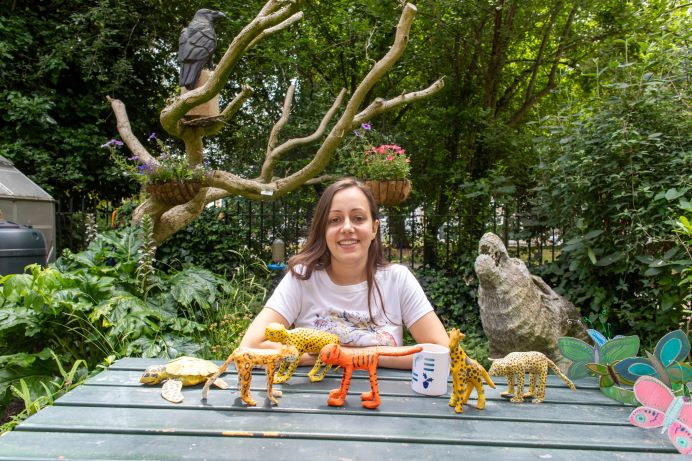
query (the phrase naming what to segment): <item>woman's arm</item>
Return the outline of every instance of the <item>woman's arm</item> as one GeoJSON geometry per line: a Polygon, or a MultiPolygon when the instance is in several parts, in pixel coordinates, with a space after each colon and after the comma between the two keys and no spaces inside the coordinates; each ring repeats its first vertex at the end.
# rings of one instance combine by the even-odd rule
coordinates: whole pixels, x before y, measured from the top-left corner
{"type": "MultiPolygon", "coordinates": [[[[423,316],[412,325],[409,330],[417,344],[428,343],[432,343],[441,345],[445,347],[449,347],[449,338],[445,330],[443,325],[435,313],[432,311],[423,316]]],[[[379,366],[388,368],[411,369],[412,363],[412,355],[400,357],[380,357],[379,366]]]]}

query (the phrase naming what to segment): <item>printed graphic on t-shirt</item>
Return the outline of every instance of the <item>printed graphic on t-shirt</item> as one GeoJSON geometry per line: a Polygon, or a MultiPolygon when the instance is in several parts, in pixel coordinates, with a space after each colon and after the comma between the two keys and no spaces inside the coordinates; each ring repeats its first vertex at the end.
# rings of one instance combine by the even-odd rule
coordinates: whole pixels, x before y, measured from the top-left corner
{"type": "Polygon", "coordinates": [[[342,344],[346,345],[361,346],[368,346],[379,345],[396,346],[396,342],[394,336],[386,330],[386,325],[373,325],[367,313],[352,311],[338,311],[332,310],[325,316],[318,314],[314,322],[315,328],[338,335],[342,344]]]}

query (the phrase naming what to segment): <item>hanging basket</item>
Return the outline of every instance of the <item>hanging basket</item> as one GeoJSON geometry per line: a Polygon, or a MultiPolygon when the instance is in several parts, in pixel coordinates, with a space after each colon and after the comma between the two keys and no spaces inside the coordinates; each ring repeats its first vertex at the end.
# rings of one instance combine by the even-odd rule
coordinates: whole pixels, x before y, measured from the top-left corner
{"type": "Polygon", "coordinates": [[[156,184],[148,184],[145,189],[153,199],[159,202],[169,205],[180,205],[188,202],[194,198],[202,186],[201,181],[173,181],[169,182],[156,184]]]}
{"type": "Polygon", "coordinates": [[[379,205],[398,205],[406,200],[411,190],[411,182],[407,179],[399,179],[395,180],[365,180],[364,183],[370,190],[379,205]]]}

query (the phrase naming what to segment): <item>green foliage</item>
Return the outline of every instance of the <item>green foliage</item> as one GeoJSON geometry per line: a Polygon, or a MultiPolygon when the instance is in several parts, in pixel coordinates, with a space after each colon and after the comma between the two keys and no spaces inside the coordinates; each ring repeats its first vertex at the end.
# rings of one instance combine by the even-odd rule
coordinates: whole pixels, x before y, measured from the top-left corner
{"type": "Polygon", "coordinates": [[[133,193],[133,185],[120,181],[120,175],[108,160],[108,152],[97,149],[106,127],[115,125],[105,98],[107,94],[120,97],[139,109],[131,115],[134,126],[157,124],[156,107],[160,98],[158,84],[170,67],[158,52],[151,52],[152,36],[160,25],[154,13],[161,2],[144,1],[136,2],[68,0],[70,1],[12,2],[12,7],[5,5],[0,14],[0,54],[3,64],[0,74],[0,154],[14,162],[15,166],[55,197],[60,199],[79,194],[93,194],[113,200],[133,193]]]}
{"type": "Polygon", "coordinates": [[[692,186],[692,123],[688,75],[690,62],[688,49],[675,49],[667,40],[648,44],[649,56],[643,63],[614,63],[601,71],[599,95],[588,102],[580,102],[563,115],[546,120],[550,135],[544,144],[544,161],[534,173],[538,184],[535,203],[538,220],[561,229],[564,243],[559,261],[547,268],[544,275],[549,276],[563,294],[582,309],[582,313],[595,323],[610,324],[620,333],[634,332],[643,337],[659,337],[682,321],[684,303],[690,292],[681,283],[681,272],[690,265],[692,259],[671,233],[675,218],[690,210],[692,186]]]}
{"type": "Polygon", "coordinates": [[[679,285],[683,292],[687,294],[683,302],[684,325],[680,326],[689,334],[692,327],[692,225],[689,219],[684,216],[680,216],[675,224],[674,231],[676,235],[676,239],[685,252],[688,258],[685,268],[680,272],[680,280],[679,285]]]}
{"type": "Polygon", "coordinates": [[[60,364],[72,364],[82,359],[89,369],[93,369],[109,356],[175,357],[183,354],[211,356],[211,344],[238,340],[230,335],[243,333],[248,317],[263,303],[265,291],[261,285],[238,269],[231,281],[204,269],[188,266],[170,274],[143,268],[152,261],[140,261],[144,252],[142,230],[136,227],[100,233],[85,251],[74,254],[67,252],[51,267],[29,266],[30,273],[4,276],[0,281],[0,359],[0,408],[12,398],[8,388],[23,379],[34,397],[46,386],[60,370],[50,358],[56,354],[60,364]],[[225,328],[222,340],[208,333],[206,324],[225,319],[233,328],[225,328]]]}
{"type": "Polygon", "coordinates": [[[86,363],[82,360],[75,360],[68,372],[64,368],[60,360],[54,352],[50,351],[53,363],[59,374],[48,381],[19,378],[16,385],[10,385],[10,389],[14,398],[21,402],[23,410],[11,417],[9,421],[0,426],[0,435],[5,432],[11,430],[18,424],[47,405],[52,405],[55,400],[84,381],[87,377],[86,363]]]}
{"type": "Polygon", "coordinates": [[[458,269],[443,270],[427,268],[416,270],[416,276],[438,315],[447,329],[458,328],[466,335],[462,345],[467,354],[482,363],[486,368],[491,365],[487,359],[489,355],[488,343],[482,328],[477,300],[478,281],[473,270],[473,260],[467,260],[460,264],[454,264],[458,269]]]}

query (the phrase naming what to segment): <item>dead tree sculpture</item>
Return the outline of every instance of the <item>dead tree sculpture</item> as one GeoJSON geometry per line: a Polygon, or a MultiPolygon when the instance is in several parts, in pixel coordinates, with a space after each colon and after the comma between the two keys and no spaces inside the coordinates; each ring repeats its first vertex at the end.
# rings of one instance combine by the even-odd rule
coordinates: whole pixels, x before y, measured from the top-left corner
{"type": "MultiPolygon", "coordinates": [[[[378,98],[361,110],[366,95],[402,55],[406,47],[411,24],[417,10],[413,4],[406,3],[403,7],[393,44],[387,53],[373,65],[345,103],[345,107],[325,137],[325,132],[347,97],[343,88],[314,131],[306,137],[290,139],[279,144],[279,134],[288,121],[295,89],[292,84],[287,90],[281,116],[270,132],[265,158],[258,177],[251,179],[220,170],[209,172],[206,183],[192,200],[182,205],[172,206],[163,204],[150,198],[136,209],[135,220],[139,220],[144,213],[150,214],[154,223],[154,239],[160,243],[198,217],[208,202],[237,194],[253,200],[276,199],[308,182],[319,181],[318,175],[325,169],[344,136],[361,124],[397,107],[431,96],[443,87],[442,78],[425,89],[400,95],[391,99],[378,98]],[[277,160],[293,149],[322,140],[314,156],[303,168],[284,177],[275,177],[274,170],[277,160]]],[[[254,19],[237,34],[207,81],[200,87],[180,95],[164,108],[160,115],[161,124],[168,133],[184,142],[187,162],[191,168],[203,162],[204,138],[217,134],[252,94],[252,88],[244,87],[223,109],[218,118],[207,126],[197,126],[186,123],[185,116],[190,110],[214,98],[223,88],[241,57],[262,39],[283,29],[302,19],[301,0],[269,0],[254,19]]],[[[158,163],[132,132],[124,104],[116,99],[108,98],[117,119],[117,129],[123,141],[142,163],[158,163]]]]}

